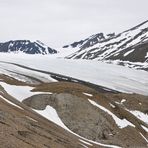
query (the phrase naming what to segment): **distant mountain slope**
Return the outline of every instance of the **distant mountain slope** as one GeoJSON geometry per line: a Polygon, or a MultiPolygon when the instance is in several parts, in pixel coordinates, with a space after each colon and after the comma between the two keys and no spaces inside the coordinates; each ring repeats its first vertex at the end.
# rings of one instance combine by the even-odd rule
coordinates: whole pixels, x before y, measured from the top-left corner
{"type": "Polygon", "coordinates": [[[58,52],[56,50],[49,47],[43,44],[42,42],[38,41],[32,42],[29,40],[15,40],[13,41],[9,41],[4,43],[0,43],[0,52],[10,52],[8,53],[12,52],[17,53],[22,52],[28,54],[53,54],[58,52]]]}
{"type": "MultiPolygon", "coordinates": [[[[141,68],[145,69],[144,68],[145,63],[147,66],[148,58],[148,21],[146,21],[142,23],[132,28],[121,33],[116,35],[114,34],[103,39],[92,43],[92,45],[85,46],[87,45],[85,44],[83,44],[83,45],[79,47],[79,50],[72,54],[68,56],[67,57],[67,58],[80,59],[86,59],[105,60],[109,60],[113,61],[118,60],[118,63],[122,63],[123,65],[124,61],[128,61],[125,63],[129,62],[129,65],[131,64],[130,62],[141,62],[135,64],[144,64],[141,68]]],[[[88,38],[87,42],[91,42],[91,37],[90,39],[88,38]]],[[[132,63],[133,65],[136,63],[132,63]]]]}
{"type": "Polygon", "coordinates": [[[90,37],[80,41],[72,43],[73,44],[63,46],[63,48],[86,48],[94,45],[95,44],[104,40],[108,37],[114,36],[116,34],[112,33],[114,34],[108,34],[107,37],[102,33],[97,33],[99,34],[95,34],[91,36],[90,37]]]}

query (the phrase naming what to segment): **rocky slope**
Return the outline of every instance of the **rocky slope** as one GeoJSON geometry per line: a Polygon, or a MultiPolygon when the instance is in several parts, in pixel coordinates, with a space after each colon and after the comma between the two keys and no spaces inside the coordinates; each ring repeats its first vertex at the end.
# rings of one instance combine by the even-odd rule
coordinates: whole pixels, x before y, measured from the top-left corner
{"type": "Polygon", "coordinates": [[[16,148],[21,148],[19,147],[26,148],[67,148],[69,147],[74,148],[83,147],[80,143],[79,139],[77,138],[73,135],[67,132],[63,129],[59,127],[55,124],[44,118],[38,114],[34,112],[29,108],[23,104],[19,102],[10,96],[0,87],[0,135],[0,139],[1,147],[4,148],[9,148],[7,147],[16,148]],[[3,94],[1,93],[3,90],[3,94]]]}
{"type": "MultiPolygon", "coordinates": [[[[143,138],[140,133],[142,132],[145,136],[147,139],[148,137],[147,132],[142,129],[141,126],[142,123],[146,125],[147,125],[134,116],[129,112],[125,111],[126,105],[121,105],[121,106],[116,103],[115,103],[115,107],[111,107],[110,105],[111,103],[109,97],[105,100],[102,100],[106,97],[102,96],[99,97],[103,97],[99,100],[96,99],[95,101],[102,106],[111,111],[116,116],[122,119],[121,120],[121,121],[126,119],[126,120],[131,122],[132,123],[127,126],[120,128],[117,125],[117,124],[112,117],[103,110],[97,107],[92,105],[87,99],[86,97],[77,97],[76,95],[72,95],[68,93],[59,93],[61,94],[45,95],[36,95],[25,100],[24,99],[24,103],[30,107],[31,107],[38,110],[44,110],[46,107],[46,105],[50,105],[56,109],[60,118],[61,118],[63,122],[69,129],[78,134],[88,139],[99,142],[114,145],[118,145],[122,147],[146,147],[147,143],[143,138]]],[[[143,98],[141,99],[142,105],[145,101],[145,108],[143,108],[146,112],[147,103],[146,99],[148,99],[141,96],[127,96],[123,94],[123,96],[128,98],[129,97],[134,99],[137,97],[143,98]]],[[[122,99],[121,95],[116,95],[117,98],[121,97],[122,99]]],[[[112,100],[112,105],[113,103],[116,100],[112,100]]],[[[139,108],[134,106],[136,110],[139,108]]],[[[130,106],[128,109],[131,110],[130,106]]],[[[126,101],[130,100],[127,99],[126,101]]],[[[136,102],[138,101],[137,99],[136,102]]]]}
{"type": "Polygon", "coordinates": [[[111,147],[115,148],[120,147],[147,147],[148,141],[147,142],[148,136],[147,132],[148,128],[147,107],[148,109],[148,97],[135,94],[130,94],[116,93],[105,91],[103,93],[98,90],[77,83],[63,82],[54,82],[46,83],[39,81],[36,83],[30,83],[29,81],[23,82],[19,79],[4,75],[0,75],[0,84],[5,88],[9,87],[5,83],[13,87],[13,91],[17,90],[21,92],[20,87],[24,90],[28,87],[32,88],[30,97],[22,99],[22,103],[18,101],[19,97],[14,98],[8,94],[11,89],[7,90],[7,93],[1,86],[0,91],[0,116],[1,142],[3,147],[7,147],[11,145],[11,147],[19,147],[20,145],[23,147],[54,147],[52,148],[71,147],[111,147]],[[53,112],[47,110],[48,106],[54,108],[63,124],[62,127],[57,126],[55,120],[52,120],[50,115],[53,115],[53,112]],[[46,119],[36,113],[41,113],[46,111],[46,119]],[[79,137],[71,133],[74,132],[82,137],[79,137]],[[9,139],[9,142],[5,142],[9,139]]]}
{"type": "Polygon", "coordinates": [[[16,40],[14,41],[9,41],[4,43],[0,43],[0,52],[4,52],[9,53],[13,52],[14,53],[19,53],[34,54],[53,54],[58,52],[56,50],[49,47],[43,44],[42,42],[38,41],[33,42],[29,40],[16,40]]]}
{"type": "MultiPolygon", "coordinates": [[[[92,39],[91,37],[86,40],[86,43],[82,42],[81,46],[79,46],[78,51],[68,56],[67,57],[67,58],[80,59],[91,59],[107,61],[115,63],[122,65],[126,65],[130,67],[134,67],[143,69],[147,70],[148,66],[148,21],[146,21],[130,29],[116,35],[114,34],[111,35],[106,38],[102,38],[101,40],[97,40],[91,41],[92,39]]],[[[73,47],[72,45],[71,48],[73,47]]]]}
{"type": "Polygon", "coordinates": [[[71,43],[73,44],[63,46],[63,48],[86,48],[94,45],[95,44],[104,40],[108,37],[112,37],[116,35],[114,33],[112,34],[108,34],[106,37],[103,33],[99,33],[94,35],[93,35],[88,38],[85,39],[77,42],[71,43]]]}

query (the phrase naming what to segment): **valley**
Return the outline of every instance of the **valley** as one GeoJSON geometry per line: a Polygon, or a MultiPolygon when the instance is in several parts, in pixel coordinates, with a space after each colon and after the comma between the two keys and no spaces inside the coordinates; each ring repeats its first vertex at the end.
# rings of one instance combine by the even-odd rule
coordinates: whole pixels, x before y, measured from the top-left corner
{"type": "Polygon", "coordinates": [[[95,34],[89,37],[57,49],[51,48],[39,41],[23,40],[13,40],[0,43],[0,143],[2,148],[56,148],[131,148],[133,147],[144,148],[148,147],[148,21],[146,21],[130,29],[117,34],[113,33],[108,34],[100,33],[95,34]]]}

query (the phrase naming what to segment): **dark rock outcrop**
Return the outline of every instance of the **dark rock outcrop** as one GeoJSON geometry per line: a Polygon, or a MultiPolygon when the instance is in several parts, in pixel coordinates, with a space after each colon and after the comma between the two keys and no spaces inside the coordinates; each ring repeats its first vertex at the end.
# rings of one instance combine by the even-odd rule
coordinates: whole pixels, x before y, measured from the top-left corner
{"type": "Polygon", "coordinates": [[[14,41],[9,41],[4,43],[0,43],[0,52],[10,53],[11,52],[16,53],[23,52],[21,53],[32,54],[53,54],[58,52],[56,50],[49,47],[40,42],[41,41],[32,42],[29,40],[16,40],[14,41]]]}

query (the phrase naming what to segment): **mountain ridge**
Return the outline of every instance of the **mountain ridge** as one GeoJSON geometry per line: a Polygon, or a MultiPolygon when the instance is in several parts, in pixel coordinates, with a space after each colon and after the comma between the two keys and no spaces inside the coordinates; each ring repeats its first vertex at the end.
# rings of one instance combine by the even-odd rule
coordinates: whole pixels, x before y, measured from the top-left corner
{"type": "Polygon", "coordinates": [[[39,40],[35,41],[25,40],[11,40],[3,43],[0,43],[0,52],[7,52],[5,53],[9,52],[8,53],[12,52],[14,53],[18,53],[22,52],[20,53],[33,54],[43,54],[41,55],[49,54],[53,54],[58,52],[54,49],[47,46],[40,41],[39,40]]]}
{"type": "Polygon", "coordinates": [[[0,43],[0,52],[11,53],[16,53],[35,54],[39,54],[43,55],[54,54],[56,58],[57,57],[71,59],[77,59],[96,60],[119,65],[126,66],[130,68],[140,69],[148,71],[148,20],[145,21],[137,25],[118,34],[114,33],[105,34],[101,32],[90,36],[87,38],[71,43],[73,44],[66,45],[61,48],[58,49],[54,49],[49,47],[40,41],[39,40],[35,41],[25,40],[12,40],[2,43],[0,43]]]}
{"type": "MultiPolygon", "coordinates": [[[[105,61],[109,61],[113,63],[117,63],[121,65],[125,65],[131,67],[139,68],[144,70],[148,68],[148,64],[147,64],[148,58],[148,21],[146,21],[142,23],[123,32],[116,35],[114,33],[110,36],[102,40],[95,42],[91,45],[87,44],[89,46],[85,46],[87,45],[82,43],[80,47],[78,47],[77,51],[67,56],[66,57],[66,58],[71,59],[81,59],[94,60],[105,61]],[[139,64],[138,67],[135,65],[139,64]],[[143,64],[141,67],[139,65],[143,64]],[[146,68],[145,69],[145,65],[147,65],[146,68]],[[138,62],[140,63],[135,63],[138,62]]],[[[91,37],[90,40],[88,38],[87,42],[91,42],[91,37]]]]}

